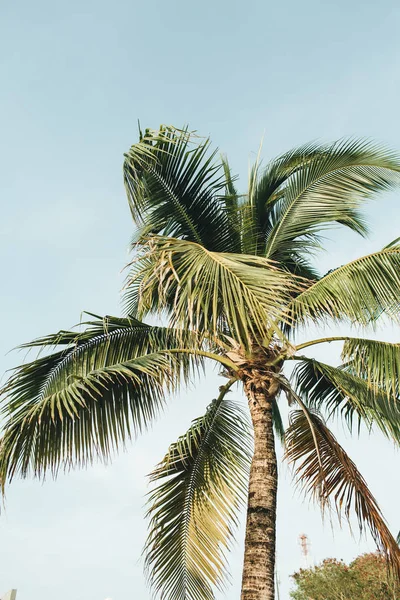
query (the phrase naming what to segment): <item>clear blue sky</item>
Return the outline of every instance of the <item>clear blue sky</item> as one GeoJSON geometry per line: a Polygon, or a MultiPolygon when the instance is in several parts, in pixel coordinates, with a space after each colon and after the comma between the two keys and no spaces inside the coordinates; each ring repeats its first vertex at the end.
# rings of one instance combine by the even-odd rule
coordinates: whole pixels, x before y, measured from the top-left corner
{"type": "MultiPolygon", "coordinates": [[[[144,2],[120,0],[71,0],[67,2],[17,0],[1,4],[0,12],[0,178],[1,310],[0,365],[2,373],[24,357],[20,354],[5,355],[9,349],[31,338],[76,324],[83,309],[103,314],[119,312],[120,271],[128,259],[127,250],[132,228],[122,185],[122,154],[137,138],[137,118],[145,126],[187,123],[213,140],[228,155],[245,188],[248,163],[253,157],[263,134],[265,159],[309,139],[332,140],[347,134],[373,137],[400,151],[399,95],[400,7],[396,0],[370,3],[359,0],[286,2],[207,0],[196,3],[178,0],[144,2]]],[[[18,482],[8,491],[6,510],[0,517],[0,593],[14,586],[19,590],[18,600],[145,600],[151,597],[146,589],[139,558],[145,535],[144,512],[145,476],[173,441],[214,396],[219,379],[211,372],[205,384],[175,400],[150,433],[107,468],[98,466],[60,478],[56,483],[18,482]]],[[[352,539],[347,530],[333,534],[328,519],[322,527],[319,511],[303,501],[290,485],[290,475],[282,466],[278,542],[281,600],[288,600],[289,574],[302,565],[297,536],[305,530],[311,539],[313,560],[334,556],[348,559],[374,546],[370,540],[352,539]]],[[[398,531],[399,455],[379,436],[350,441],[341,430],[337,432],[371,484],[394,531],[398,531]]],[[[399,194],[381,199],[368,209],[374,234],[368,242],[338,232],[321,264],[328,269],[399,236],[399,194]]],[[[234,585],[227,593],[228,600],[239,599],[241,546],[232,557],[234,585]]],[[[399,339],[399,331],[381,331],[383,339],[399,339]]]]}

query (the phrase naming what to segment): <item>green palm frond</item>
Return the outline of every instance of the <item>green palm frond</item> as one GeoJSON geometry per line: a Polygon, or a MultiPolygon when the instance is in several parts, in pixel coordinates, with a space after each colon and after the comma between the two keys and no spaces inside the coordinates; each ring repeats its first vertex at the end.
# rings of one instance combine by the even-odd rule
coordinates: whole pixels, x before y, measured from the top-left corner
{"type": "Polygon", "coordinates": [[[230,165],[226,156],[221,155],[221,162],[225,178],[225,191],[222,199],[224,206],[224,210],[228,219],[230,224],[229,226],[231,233],[233,243],[232,246],[233,251],[240,251],[242,247],[242,225],[240,205],[241,201],[241,197],[238,192],[235,185],[237,177],[232,174],[230,165]]]}
{"type": "Polygon", "coordinates": [[[136,255],[132,262],[127,265],[128,272],[123,290],[122,302],[123,310],[126,315],[135,315],[144,318],[146,314],[157,313],[164,311],[168,314],[173,308],[176,293],[177,281],[171,281],[169,285],[169,290],[163,292],[164,296],[163,309],[159,305],[159,297],[158,288],[160,285],[154,279],[154,271],[158,264],[158,257],[152,253],[147,242],[146,246],[142,245],[138,246],[136,255]],[[153,281],[153,293],[149,293],[149,281],[153,281]],[[144,299],[144,291],[146,288],[146,294],[144,299]]]}
{"type": "Polygon", "coordinates": [[[133,272],[127,283],[125,301],[128,311],[139,307],[138,315],[142,316],[153,310],[170,312],[171,325],[209,331],[217,335],[222,331],[227,331],[244,346],[249,346],[254,338],[270,339],[273,333],[280,333],[276,324],[282,315],[282,310],[288,303],[292,295],[305,288],[306,282],[286,271],[279,269],[276,264],[262,257],[212,252],[195,243],[171,238],[151,237],[148,243],[147,252],[141,255],[133,265],[133,272]]]}
{"type": "Polygon", "coordinates": [[[157,485],[150,494],[149,502],[150,532],[146,547],[146,566],[154,591],[167,600],[212,600],[214,596],[213,589],[221,587],[225,577],[225,553],[231,545],[233,533],[232,526],[236,525],[238,508],[245,502],[251,456],[251,432],[247,415],[237,403],[228,399],[226,394],[234,380],[222,388],[220,395],[209,406],[205,415],[195,420],[187,432],[171,445],[167,454],[151,475],[151,481],[157,485]]]}
{"type": "Polygon", "coordinates": [[[352,323],[366,326],[374,323],[379,317],[384,316],[398,324],[400,320],[400,246],[393,246],[355,260],[330,272],[295,298],[289,306],[288,312],[290,317],[299,324],[322,319],[346,320],[352,323]]]}
{"type": "Polygon", "coordinates": [[[400,550],[385,521],[377,503],[360,472],[319,416],[311,411],[296,410],[290,414],[290,425],[286,434],[286,459],[297,466],[295,470],[295,476],[300,486],[308,493],[321,502],[323,508],[333,499],[339,518],[343,515],[349,519],[353,510],[356,514],[361,532],[368,527],[379,549],[384,553],[395,572],[400,576],[400,550]]]}
{"type": "Polygon", "coordinates": [[[393,153],[364,140],[343,140],[318,149],[312,147],[305,162],[295,169],[283,187],[279,188],[280,193],[277,200],[268,200],[273,209],[269,215],[269,229],[267,233],[265,256],[283,262],[291,258],[293,252],[308,253],[314,248],[320,248],[319,232],[336,223],[343,224],[361,235],[366,233],[365,223],[359,211],[362,201],[372,197],[378,192],[399,184],[400,159],[393,153]]]}
{"type": "Polygon", "coordinates": [[[228,209],[232,204],[231,195],[225,202],[225,188],[231,184],[232,179],[227,183],[223,164],[215,162],[216,151],[210,153],[210,141],[199,138],[187,129],[181,130],[171,127],[162,126],[158,131],[147,131],[140,141],[132,146],[125,156],[124,169],[124,181],[133,218],[140,227],[145,225],[145,232],[167,235],[193,241],[215,251],[234,251],[238,239],[238,232],[233,229],[228,209]]]}
{"type": "Polygon", "coordinates": [[[366,381],[372,387],[377,386],[386,392],[389,398],[398,401],[400,393],[400,344],[367,339],[353,338],[347,338],[344,343],[342,354],[343,361],[351,363],[353,373],[366,381]]]}
{"type": "Polygon", "coordinates": [[[260,159],[261,145],[256,160],[249,171],[247,195],[240,205],[240,213],[242,233],[242,252],[248,254],[263,255],[264,246],[262,224],[263,220],[258,200],[261,195],[260,188],[264,188],[264,182],[260,177],[260,159]]]}
{"type": "MultiPolygon", "coordinates": [[[[98,458],[107,460],[113,451],[150,424],[164,405],[166,392],[171,392],[190,380],[195,370],[201,366],[203,358],[197,354],[175,353],[185,339],[182,334],[166,328],[151,327],[135,320],[108,317],[87,323],[87,329],[80,333],[63,332],[40,339],[26,346],[37,346],[45,349],[66,344],[66,347],[16,368],[2,391],[4,427],[0,448],[0,478],[2,487],[17,474],[24,477],[31,473],[42,479],[48,471],[55,475],[60,467],[68,468],[87,464],[98,458]]],[[[194,336],[188,332],[185,349],[190,348],[189,339],[194,336]]]]}
{"type": "Polygon", "coordinates": [[[307,279],[316,281],[320,279],[321,275],[312,262],[309,258],[313,254],[308,252],[308,258],[305,258],[304,254],[302,249],[299,251],[292,251],[290,257],[286,257],[284,261],[277,263],[283,266],[291,272],[297,276],[307,279]]]}
{"type": "Polygon", "coordinates": [[[351,430],[354,423],[354,416],[358,421],[358,426],[362,420],[370,428],[375,423],[386,436],[400,444],[400,403],[398,399],[389,398],[385,391],[376,384],[357,376],[352,363],[347,363],[338,368],[325,364],[314,359],[304,359],[296,367],[292,375],[293,386],[297,393],[311,409],[321,412],[329,417],[339,415],[343,417],[351,430]]]}
{"type": "Polygon", "coordinates": [[[264,255],[267,239],[272,227],[271,219],[273,214],[274,205],[284,197],[283,185],[298,169],[308,165],[310,161],[322,152],[323,147],[313,144],[307,144],[282,155],[268,164],[263,172],[258,158],[250,173],[247,198],[240,209],[243,217],[243,252],[250,254],[264,255]]]}

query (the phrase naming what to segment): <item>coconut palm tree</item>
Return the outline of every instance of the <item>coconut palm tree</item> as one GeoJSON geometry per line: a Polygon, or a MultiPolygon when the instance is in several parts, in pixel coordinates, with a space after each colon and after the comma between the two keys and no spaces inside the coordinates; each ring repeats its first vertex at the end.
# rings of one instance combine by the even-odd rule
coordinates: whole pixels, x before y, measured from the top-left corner
{"type": "Polygon", "coordinates": [[[360,472],[328,428],[327,421],[342,417],[351,430],[362,423],[380,428],[387,437],[400,443],[400,345],[369,339],[367,331],[380,319],[399,322],[400,276],[400,243],[396,242],[321,276],[312,264],[313,256],[322,246],[321,232],[338,224],[364,236],[368,231],[360,210],[365,200],[399,183],[400,161],[394,154],[366,141],[350,140],[327,145],[306,145],[281,156],[262,169],[258,161],[250,172],[248,193],[239,195],[227,161],[210,152],[210,142],[185,131],[163,126],[157,131],[147,130],[125,156],[124,178],[136,230],[133,257],[124,293],[125,318],[92,316],[79,331],[61,331],[25,345],[45,350],[38,358],[15,369],[3,389],[3,414],[5,420],[0,449],[0,478],[3,488],[16,477],[56,475],[60,470],[83,466],[97,459],[105,460],[149,425],[163,408],[168,395],[202,376],[205,365],[212,361],[220,366],[225,381],[207,409],[171,447],[151,475],[153,487],[148,499],[149,535],[145,549],[146,570],[154,592],[166,600],[211,600],[226,580],[226,552],[231,547],[239,510],[246,505],[247,516],[241,600],[273,600],[278,472],[274,438],[284,440],[286,461],[294,464],[296,480],[325,507],[331,505],[348,518],[354,511],[361,529],[367,527],[394,570],[400,574],[400,552],[376,502],[360,472]],[[301,342],[309,326],[344,324],[358,327],[357,337],[335,335],[301,342]],[[342,342],[342,365],[333,366],[309,357],[309,348],[333,341],[342,342]],[[247,402],[232,399],[229,393],[236,384],[244,391],[247,402]],[[289,404],[289,426],[285,429],[280,410],[284,401],[289,404]],[[145,317],[159,315],[164,326],[146,324],[145,317]]]}

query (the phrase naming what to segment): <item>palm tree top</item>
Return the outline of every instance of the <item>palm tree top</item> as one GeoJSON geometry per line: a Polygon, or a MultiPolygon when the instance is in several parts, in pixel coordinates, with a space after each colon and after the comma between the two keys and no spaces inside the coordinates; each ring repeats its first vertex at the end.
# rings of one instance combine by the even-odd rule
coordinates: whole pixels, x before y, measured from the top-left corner
{"type": "Polygon", "coordinates": [[[362,235],[367,234],[367,227],[361,209],[365,200],[397,183],[400,160],[398,155],[370,141],[361,139],[345,139],[329,144],[307,144],[274,159],[262,170],[258,160],[251,170],[246,194],[238,194],[228,161],[223,157],[217,158],[217,150],[210,151],[211,140],[199,138],[187,129],[163,126],[157,131],[147,130],[125,155],[124,178],[133,218],[140,229],[145,223],[145,230],[198,243],[210,250],[254,254],[283,262],[304,261],[311,250],[321,248],[319,232],[339,223],[362,235]]]}

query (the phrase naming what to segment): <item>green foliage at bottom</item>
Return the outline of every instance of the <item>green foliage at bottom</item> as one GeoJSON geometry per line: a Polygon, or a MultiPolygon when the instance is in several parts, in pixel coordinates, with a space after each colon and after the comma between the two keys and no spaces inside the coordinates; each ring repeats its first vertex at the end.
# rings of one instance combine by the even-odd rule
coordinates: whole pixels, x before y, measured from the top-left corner
{"type": "Polygon", "coordinates": [[[291,592],[291,599],[297,600],[400,600],[400,585],[390,574],[387,569],[385,558],[378,553],[371,553],[359,556],[348,565],[342,561],[334,559],[327,559],[317,566],[307,569],[302,569],[292,576],[297,587],[291,592]]]}

